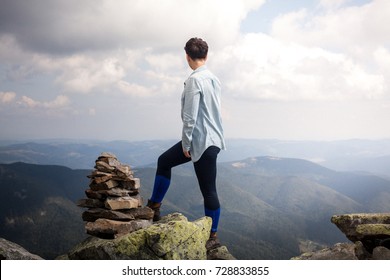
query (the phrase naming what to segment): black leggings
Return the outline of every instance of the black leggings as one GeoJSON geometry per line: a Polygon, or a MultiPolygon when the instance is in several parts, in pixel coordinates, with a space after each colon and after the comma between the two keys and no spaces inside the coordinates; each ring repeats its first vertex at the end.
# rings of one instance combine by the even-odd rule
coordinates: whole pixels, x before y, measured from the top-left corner
{"type": "MultiPolygon", "coordinates": [[[[195,171],[203,198],[204,198],[204,206],[211,210],[217,210],[220,206],[216,188],[217,162],[217,156],[221,149],[215,146],[209,146],[198,161],[193,163],[195,171]]],[[[158,157],[158,161],[156,174],[164,177],[170,180],[171,178],[171,169],[176,166],[189,162],[191,159],[184,156],[182,142],[180,141],[158,157]]]]}

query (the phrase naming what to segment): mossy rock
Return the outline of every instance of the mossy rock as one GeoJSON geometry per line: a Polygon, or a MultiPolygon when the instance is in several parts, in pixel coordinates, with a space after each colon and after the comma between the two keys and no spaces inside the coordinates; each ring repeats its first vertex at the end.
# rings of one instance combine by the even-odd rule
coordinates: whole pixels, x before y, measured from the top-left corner
{"type": "Polygon", "coordinates": [[[94,237],[90,237],[70,251],[68,254],[68,259],[140,259],[151,260],[155,259],[178,260],[203,260],[207,259],[207,254],[205,246],[207,240],[209,236],[211,225],[211,218],[204,217],[193,222],[189,222],[186,217],[179,213],[175,213],[164,217],[161,221],[150,226],[125,235],[116,239],[107,240],[94,237]]]}

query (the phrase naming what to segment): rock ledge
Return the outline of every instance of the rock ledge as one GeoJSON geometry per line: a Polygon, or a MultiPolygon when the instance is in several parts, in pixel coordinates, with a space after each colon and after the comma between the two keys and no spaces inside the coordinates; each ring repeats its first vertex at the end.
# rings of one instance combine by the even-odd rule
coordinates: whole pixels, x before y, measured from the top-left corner
{"type": "Polygon", "coordinates": [[[331,220],[346,236],[352,243],[339,243],[330,248],[328,248],[315,252],[306,253],[292,259],[309,260],[390,260],[390,213],[355,213],[356,214],[333,215],[331,220]]]}

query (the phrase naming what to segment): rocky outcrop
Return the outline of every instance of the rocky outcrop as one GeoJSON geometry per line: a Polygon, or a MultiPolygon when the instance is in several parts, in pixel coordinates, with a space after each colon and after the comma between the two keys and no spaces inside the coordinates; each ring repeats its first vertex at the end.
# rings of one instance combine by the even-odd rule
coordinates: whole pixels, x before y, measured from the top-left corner
{"type": "Polygon", "coordinates": [[[34,254],[32,254],[25,249],[19,245],[17,244],[2,238],[0,238],[0,260],[42,260],[42,258],[41,257],[34,254]]]}
{"type": "Polygon", "coordinates": [[[345,234],[347,238],[355,244],[355,254],[358,259],[390,259],[390,213],[364,213],[360,214],[354,214],[336,215],[332,217],[331,221],[345,234]]]}
{"type": "Polygon", "coordinates": [[[306,253],[292,259],[301,259],[306,260],[310,259],[319,260],[368,260],[372,259],[379,260],[390,260],[390,213],[360,213],[356,214],[335,215],[330,220],[341,230],[352,243],[339,243],[330,248],[328,248],[315,252],[306,253]]]}
{"type": "Polygon", "coordinates": [[[366,248],[371,252],[375,246],[376,247],[390,238],[390,213],[364,213],[362,214],[354,214],[336,215],[331,218],[332,223],[334,223],[346,236],[351,242],[361,241],[366,248]]]}
{"type": "Polygon", "coordinates": [[[358,259],[355,254],[355,245],[351,243],[352,244],[342,243],[338,243],[333,246],[329,248],[325,248],[318,251],[310,252],[303,253],[302,255],[292,258],[294,260],[356,260],[358,259]]]}
{"type": "Polygon", "coordinates": [[[179,213],[175,213],[163,217],[161,221],[150,226],[119,237],[111,240],[94,237],[90,237],[70,251],[66,256],[62,256],[61,259],[73,259],[92,260],[96,259],[105,260],[127,260],[132,259],[155,260],[195,260],[218,259],[234,259],[225,246],[207,252],[205,245],[210,233],[211,223],[211,219],[206,216],[193,222],[189,222],[186,217],[179,213]]]}

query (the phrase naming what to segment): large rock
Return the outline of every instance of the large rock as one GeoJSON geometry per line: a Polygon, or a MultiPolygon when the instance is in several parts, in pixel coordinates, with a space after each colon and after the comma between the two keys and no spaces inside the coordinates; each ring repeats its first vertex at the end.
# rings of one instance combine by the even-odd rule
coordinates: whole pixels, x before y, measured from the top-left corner
{"type": "Polygon", "coordinates": [[[297,257],[291,258],[294,260],[356,260],[358,259],[355,254],[355,245],[353,244],[342,243],[338,243],[334,245],[334,246],[317,251],[313,252],[308,252],[301,255],[297,257]]]}
{"type": "Polygon", "coordinates": [[[17,244],[2,238],[0,238],[0,260],[42,260],[42,258],[41,257],[31,253],[19,245],[17,244]]]}
{"type": "Polygon", "coordinates": [[[359,213],[355,214],[336,215],[332,216],[331,220],[346,236],[350,241],[355,242],[360,241],[368,252],[372,253],[374,248],[378,246],[382,245],[390,239],[390,213],[359,213]]]}
{"type": "Polygon", "coordinates": [[[228,250],[226,246],[222,246],[214,249],[209,250],[207,253],[207,259],[210,260],[236,260],[236,259],[228,250]]]}
{"type": "Polygon", "coordinates": [[[145,228],[151,225],[153,223],[149,220],[139,220],[123,221],[119,221],[108,219],[104,219],[100,218],[93,222],[88,222],[85,227],[88,234],[103,238],[111,239],[119,237],[129,233],[129,232],[133,232],[142,228],[145,228]]]}
{"type": "Polygon", "coordinates": [[[193,260],[203,260],[207,259],[207,254],[205,244],[208,239],[211,226],[211,219],[208,217],[204,217],[193,222],[189,222],[186,217],[179,213],[176,213],[163,217],[160,222],[150,226],[111,240],[89,237],[82,243],[68,253],[68,259],[86,259],[90,260],[95,259],[117,260],[134,259],[140,259],[193,260]]]}
{"type": "Polygon", "coordinates": [[[100,218],[113,220],[124,221],[128,221],[137,219],[152,220],[154,214],[153,210],[147,207],[136,208],[123,210],[118,211],[98,208],[94,208],[86,210],[82,215],[82,219],[87,222],[93,222],[100,218]]]}
{"type": "MultiPolygon", "coordinates": [[[[331,221],[333,223],[347,236],[347,238],[353,242],[357,241],[363,238],[365,234],[363,231],[369,225],[388,225],[382,227],[384,229],[383,233],[390,236],[388,226],[390,223],[390,213],[359,213],[355,214],[351,214],[337,215],[332,216],[331,221]]],[[[380,235],[383,234],[379,231],[376,231],[376,235],[380,235]]],[[[369,235],[374,235],[373,233],[369,235]]]]}
{"type": "Polygon", "coordinates": [[[114,210],[129,209],[135,208],[142,207],[142,200],[140,196],[135,196],[133,197],[126,197],[110,198],[106,199],[105,203],[105,207],[108,209],[114,210]]]}
{"type": "Polygon", "coordinates": [[[390,260],[390,213],[358,213],[356,214],[352,214],[336,215],[332,216],[331,221],[333,223],[341,230],[352,243],[339,243],[330,248],[326,248],[319,251],[302,254],[301,256],[295,257],[292,259],[309,260],[358,260],[370,260],[374,259],[379,260],[390,260]]]}
{"type": "Polygon", "coordinates": [[[372,259],[377,260],[390,260],[390,250],[388,248],[381,246],[379,246],[374,248],[372,256],[372,259]]]}

